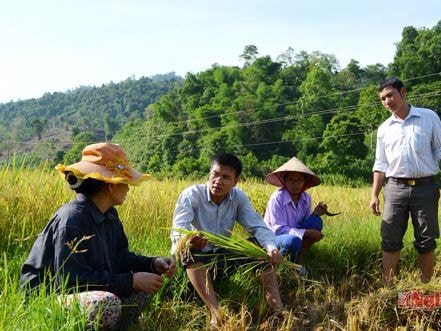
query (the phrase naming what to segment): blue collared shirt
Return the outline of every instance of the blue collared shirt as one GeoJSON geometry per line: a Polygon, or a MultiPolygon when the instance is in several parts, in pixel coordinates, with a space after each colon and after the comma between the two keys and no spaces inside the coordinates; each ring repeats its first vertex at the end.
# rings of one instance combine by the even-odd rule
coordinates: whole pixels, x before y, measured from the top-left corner
{"type": "Polygon", "coordinates": [[[411,106],[408,116],[403,120],[398,119],[393,115],[380,125],[377,134],[376,156],[373,171],[377,171],[385,173],[386,177],[411,178],[419,178],[434,175],[439,172],[439,165],[438,163],[441,158],[441,122],[437,113],[429,109],[415,107],[411,106]]]}
{"type": "MultiPolygon", "coordinates": [[[[233,187],[229,194],[219,205],[211,200],[208,183],[194,185],[187,188],[180,194],[176,204],[173,219],[173,228],[183,228],[192,231],[199,230],[219,235],[230,236],[236,221],[243,226],[245,230],[252,234],[258,240],[259,244],[268,251],[276,248],[275,237],[273,233],[265,224],[262,218],[254,209],[245,193],[237,187],[233,187]]],[[[172,253],[174,253],[178,242],[182,235],[178,232],[172,230],[171,234],[172,244],[172,253]]],[[[202,251],[206,252],[214,249],[213,245],[209,243],[202,251]]]]}

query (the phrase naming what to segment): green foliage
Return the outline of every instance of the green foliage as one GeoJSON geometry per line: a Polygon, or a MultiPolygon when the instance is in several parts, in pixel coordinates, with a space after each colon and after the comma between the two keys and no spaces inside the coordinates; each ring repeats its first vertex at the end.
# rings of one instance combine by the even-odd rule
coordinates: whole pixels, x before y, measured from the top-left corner
{"type": "MultiPolygon", "coordinates": [[[[281,165],[274,160],[286,159],[294,155],[321,173],[342,176],[348,180],[359,180],[370,181],[374,150],[376,127],[390,115],[379,102],[377,88],[379,82],[386,77],[386,66],[377,63],[362,68],[356,60],[351,60],[346,68],[340,70],[334,56],[317,52],[309,54],[303,51],[296,54],[290,48],[275,61],[268,56],[257,57],[257,47],[247,46],[243,54],[246,65],[242,68],[214,65],[208,70],[195,74],[188,74],[182,86],[164,96],[150,108],[150,116],[146,121],[129,126],[114,137],[118,140],[124,137],[129,149],[136,149],[135,163],[142,168],[148,164],[149,170],[166,177],[165,171],[172,169],[174,175],[181,177],[203,174],[213,154],[223,151],[234,152],[243,160],[245,176],[263,178],[265,174],[281,165]],[[143,144],[137,148],[131,144],[143,144]]],[[[437,106],[437,85],[415,85],[415,91],[424,91],[423,101],[431,106],[437,106]]]]}
{"type": "Polygon", "coordinates": [[[402,34],[402,40],[397,44],[397,48],[393,63],[391,67],[391,73],[395,75],[399,75],[403,80],[408,81],[408,85],[415,85],[423,82],[423,80],[415,79],[417,77],[430,75],[424,79],[424,82],[438,80],[437,76],[431,76],[432,74],[441,72],[441,59],[439,55],[441,52],[441,20],[431,29],[423,28],[417,29],[411,26],[404,27],[402,34]]]}
{"type": "Polygon", "coordinates": [[[243,52],[240,56],[240,57],[244,62],[244,66],[249,66],[256,58],[258,54],[258,50],[256,46],[254,45],[246,45],[243,52]]]}
{"type": "Polygon", "coordinates": [[[365,159],[367,152],[367,148],[363,142],[364,138],[360,130],[360,121],[353,114],[343,113],[337,113],[328,124],[323,133],[323,139],[320,147],[325,151],[341,157],[342,164],[348,164],[342,159],[348,156],[352,156],[359,159],[365,159]]]}
{"type": "Polygon", "coordinates": [[[71,139],[82,132],[90,132],[94,135],[92,141],[101,141],[110,139],[128,122],[135,119],[144,119],[146,108],[158,100],[160,96],[165,94],[181,83],[181,78],[172,73],[165,75],[149,77],[143,77],[139,79],[129,78],[117,84],[112,82],[98,87],[82,87],[62,93],[46,93],[40,98],[0,104],[0,140],[12,141],[8,146],[0,145],[0,162],[3,158],[3,154],[10,154],[14,151],[24,156],[34,150],[35,138],[51,144],[56,150],[54,154],[67,151],[72,145],[71,139]],[[7,132],[2,132],[2,127],[8,127],[7,132]]]}
{"type": "Polygon", "coordinates": [[[245,162],[244,175],[262,179],[264,174],[278,167],[280,160],[295,156],[322,174],[339,176],[356,181],[370,181],[375,145],[376,128],[390,115],[379,102],[377,88],[386,75],[396,75],[404,80],[408,89],[408,98],[412,104],[440,111],[441,37],[441,21],[431,29],[408,27],[403,29],[402,40],[398,43],[394,61],[388,68],[379,63],[362,66],[354,59],[341,69],[335,56],[317,51],[295,53],[291,46],[275,60],[266,55],[260,57],[256,45],[247,45],[240,56],[244,63],[243,68],[215,64],[206,70],[196,73],[188,73],[183,81],[173,74],[138,79],[130,78],[118,84],[111,83],[100,87],[81,87],[67,93],[48,93],[39,99],[0,104],[0,164],[16,153],[16,159],[35,166],[40,162],[58,163],[63,158],[65,162],[78,160],[81,149],[87,143],[111,140],[121,144],[128,153],[134,166],[161,178],[176,176],[180,178],[199,176],[206,173],[208,165],[213,155],[225,150],[236,154],[245,162]]]}
{"type": "Polygon", "coordinates": [[[81,153],[85,146],[89,144],[93,141],[93,137],[92,133],[88,132],[83,132],[78,134],[78,135],[74,137],[73,142],[72,148],[64,155],[63,159],[63,163],[66,164],[71,164],[77,162],[81,159],[81,153]]]}
{"type": "Polygon", "coordinates": [[[266,175],[265,174],[263,167],[261,167],[257,158],[252,152],[249,152],[248,154],[240,158],[243,166],[243,173],[242,177],[245,178],[253,177],[256,178],[261,178],[266,175]]]}
{"type": "Polygon", "coordinates": [[[44,128],[46,123],[40,119],[38,118],[34,119],[33,119],[30,124],[33,130],[37,136],[39,140],[41,139],[44,128]]]}
{"type": "Polygon", "coordinates": [[[200,173],[201,166],[200,168],[199,160],[191,157],[187,157],[179,160],[172,166],[172,171],[175,177],[180,178],[189,178],[191,179],[200,178],[203,174],[200,173]]]}
{"type": "Polygon", "coordinates": [[[441,112],[441,81],[438,81],[425,84],[420,84],[412,88],[408,95],[408,99],[410,103],[416,106],[432,109],[436,111],[440,114],[441,112]]]}

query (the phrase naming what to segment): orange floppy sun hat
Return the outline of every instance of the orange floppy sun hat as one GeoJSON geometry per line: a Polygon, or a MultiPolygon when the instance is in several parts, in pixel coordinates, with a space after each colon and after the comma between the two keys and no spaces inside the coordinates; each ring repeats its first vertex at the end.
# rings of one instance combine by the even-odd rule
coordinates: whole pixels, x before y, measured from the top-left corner
{"type": "Polygon", "coordinates": [[[137,186],[151,176],[147,174],[143,174],[132,167],[125,153],[120,145],[106,142],[88,145],[83,149],[81,161],[70,165],[66,165],[60,164],[55,167],[63,176],[69,172],[73,173],[77,178],[84,179],[91,178],[109,183],[116,184],[124,183],[137,186]]]}

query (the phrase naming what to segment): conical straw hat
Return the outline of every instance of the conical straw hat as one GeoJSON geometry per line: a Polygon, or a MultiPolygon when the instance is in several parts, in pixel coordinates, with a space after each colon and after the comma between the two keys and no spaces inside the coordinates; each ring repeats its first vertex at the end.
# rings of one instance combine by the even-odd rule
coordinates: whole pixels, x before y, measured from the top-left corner
{"type": "Polygon", "coordinates": [[[303,192],[312,187],[318,185],[322,182],[317,175],[313,172],[305,165],[301,161],[295,157],[292,158],[267,176],[266,179],[270,184],[280,187],[284,187],[284,181],[283,179],[285,172],[298,172],[302,173],[306,175],[306,179],[305,184],[303,188],[303,192]]]}

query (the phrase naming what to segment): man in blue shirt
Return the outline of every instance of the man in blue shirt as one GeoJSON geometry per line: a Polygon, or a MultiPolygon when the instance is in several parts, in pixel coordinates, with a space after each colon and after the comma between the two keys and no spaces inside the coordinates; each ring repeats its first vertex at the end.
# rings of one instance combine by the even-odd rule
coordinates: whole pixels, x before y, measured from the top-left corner
{"type": "MultiPolygon", "coordinates": [[[[236,221],[255,237],[260,245],[267,251],[269,263],[262,273],[262,282],[267,300],[271,306],[278,310],[285,310],[279,294],[278,285],[273,265],[282,262],[282,256],[277,249],[273,232],[267,228],[261,216],[256,212],[244,192],[235,187],[237,183],[242,170],[242,165],[240,161],[235,155],[225,153],[215,156],[212,162],[208,182],[204,184],[194,185],[184,190],[180,195],[176,204],[173,219],[173,228],[183,228],[189,230],[199,230],[219,235],[230,236],[236,221]]],[[[208,307],[211,314],[211,323],[215,324],[219,319],[219,306],[214,289],[212,276],[208,273],[206,263],[213,260],[213,253],[219,252],[217,247],[208,242],[205,238],[195,237],[191,242],[191,249],[199,252],[190,259],[182,261],[188,276],[197,293],[208,307]]],[[[174,253],[177,245],[182,235],[177,231],[172,231],[172,252],[174,253]]]]}

